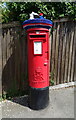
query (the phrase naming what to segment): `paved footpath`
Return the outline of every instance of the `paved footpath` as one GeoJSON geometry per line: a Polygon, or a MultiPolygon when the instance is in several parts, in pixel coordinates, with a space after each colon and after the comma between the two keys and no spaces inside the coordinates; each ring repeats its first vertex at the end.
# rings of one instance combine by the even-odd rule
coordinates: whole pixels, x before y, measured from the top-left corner
{"type": "Polygon", "coordinates": [[[49,91],[50,91],[49,95],[50,99],[49,106],[46,108],[42,110],[30,110],[32,109],[28,108],[27,101],[27,96],[20,97],[18,98],[14,98],[14,101],[13,102],[8,100],[3,101],[2,104],[0,102],[0,106],[2,106],[2,118],[74,118],[74,94],[75,92],[76,94],[76,90],[74,93],[74,89],[73,87],[68,87],[70,88],[65,88],[53,90],[50,89],[49,91]]]}

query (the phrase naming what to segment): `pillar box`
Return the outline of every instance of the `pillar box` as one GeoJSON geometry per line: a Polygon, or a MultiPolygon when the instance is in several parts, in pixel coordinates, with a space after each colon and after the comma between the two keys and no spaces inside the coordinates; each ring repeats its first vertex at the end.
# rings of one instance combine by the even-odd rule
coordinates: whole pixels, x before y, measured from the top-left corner
{"type": "Polygon", "coordinates": [[[27,34],[27,38],[28,44],[27,43],[28,53],[28,78],[30,90],[29,97],[29,106],[32,110],[33,109],[37,110],[45,108],[48,105],[49,101],[49,65],[50,67],[49,62],[50,64],[49,59],[49,33],[50,35],[49,30],[51,28],[53,23],[50,20],[42,18],[36,18],[34,19],[30,19],[23,22],[23,28],[26,29],[27,34]]]}

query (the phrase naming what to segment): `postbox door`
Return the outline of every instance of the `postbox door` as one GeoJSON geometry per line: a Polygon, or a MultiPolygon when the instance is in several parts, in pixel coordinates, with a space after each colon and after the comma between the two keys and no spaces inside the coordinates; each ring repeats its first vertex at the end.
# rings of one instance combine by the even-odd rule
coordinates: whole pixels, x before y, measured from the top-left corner
{"type": "MultiPolygon", "coordinates": [[[[49,73],[49,44],[47,39],[45,40],[39,39],[35,39],[33,40],[29,40],[28,43],[28,53],[29,51],[28,58],[28,63],[29,61],[28,65],[29,79],[29,83],[31,87],[38,88],[43,88],[49,86],[49,77],[48,79],[49,73]]],[[[48,34],[46,34],[47,37],[45,38],[48,38],[48,34]]]]}

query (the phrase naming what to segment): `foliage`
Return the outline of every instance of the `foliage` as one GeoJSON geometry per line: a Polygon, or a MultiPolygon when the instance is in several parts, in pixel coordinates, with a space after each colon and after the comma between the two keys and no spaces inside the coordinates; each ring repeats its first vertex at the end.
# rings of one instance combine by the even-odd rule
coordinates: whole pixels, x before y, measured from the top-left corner
{"type": "Polygon", "coordinates": [[[75,10],[76,12],[75,2],[56,2],[58,3],[54,2],[8,2],[6,3],[7,7],[2,8],[2,22],[5,23],[12,21],[19,21],[23,22],[25,20],[29,18],[29,14],[33,11],[38,13],[42,12],[44,14],[45,18],[55,20],[53,19],[57,19],[61,17],[69,17],[73,19],[75,19],[75,10]]]}
{"type": "Polygon", "coordinates": [[[2,95],[0,95],[0,102],[4,101],[3,100],[2,95]]]}
{"type": "Polygon", "coordinates": [[[51,77],[50,81],[50,85],[53,86],[54,84],[54,72],[51,72],[50,75],[51,77]]]}
{"type": "Polygon", "coordinates": [[[5,93],[3,95],[2,93],[2,98],[4,101],[7,97],[6,98],[6,93],[5,93]]]}
{"type": "Polygon", "coordinates": [[[11,89],[6,92],[8,93],[3,93],[2,96],[0,94],[0,102],[6,99],[12,100],[14,96],[15,97],[21,96],[25,95],[28,95],[29,93],[29,88],[24,90],[19,90],[11,89]]]}
{"type": "Polygon", "coordinates": [[[8,9],[4,8],[3,10],[2,8],[2,20],[1,18],[2,22],[7,23],[8,23],[9,20],[10,22],[9,15],[10,11],[8,9]]]}

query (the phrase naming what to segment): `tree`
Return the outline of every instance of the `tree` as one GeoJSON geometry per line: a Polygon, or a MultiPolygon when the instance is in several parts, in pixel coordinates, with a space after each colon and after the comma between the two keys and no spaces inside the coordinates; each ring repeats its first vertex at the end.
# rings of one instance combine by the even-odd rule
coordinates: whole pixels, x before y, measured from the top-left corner
{"type": "Polygon", "coordinates": [[[76,19],[75,16],[76,9],[75,5],[76,6],[75,2],[70,2],[72,3],[68,2],[61,2],[63,3],[59,2],[55,3],[57,2],[8,2],[6,3],[7,7],[3,8],[2,9],[2,22],[5,23],[12,21],[19,21],[23,22],[25,20],[29,18],[29,14],[33,11],[38,13],[42,12],[44,14],[45,18],[55,20],[53,19],[58,19],[60,17],[70,17],[72,19],[76,19]]]}

